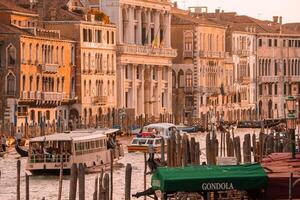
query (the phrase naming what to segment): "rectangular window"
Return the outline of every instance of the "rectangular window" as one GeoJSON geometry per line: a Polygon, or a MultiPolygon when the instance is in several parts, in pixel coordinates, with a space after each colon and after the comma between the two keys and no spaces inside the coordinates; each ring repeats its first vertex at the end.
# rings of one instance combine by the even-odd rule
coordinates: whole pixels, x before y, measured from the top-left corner
{"type": "Polygon", "coordinates": [[[107,44],[111,43],[110,42],[109,30],[108,32],[107,30],[107,44]]]}
{"type": "Polygon", "coordinates": [[[125,106],[127,109],[128,105],[128,92],[125,92],[125,106]]]}
{"type": "Polygon", "coordinates": [[[88,42],[92,42],[92,30],[90,29],[88,29],[88,42]]]}
{"type": "Polygon", "coordinates": [[[268,46],[271,47],[272,47],[272,39],[269,39],[268,42],[268,46]]]}
{"type": "Polygon", "coordinates": [[[151,43],[153,43],[155,35],[154,30],[154,28],[151,28],[151,43]]]}
{"type": "Polygon", "coordinates": [[[164,93],[162,91],[161,97],[161,101],[162,105],[160,106],[164,107],[164,93]]]}
{"type": "Polygon", "coordinates": [[[285,83],[284,85],[284,95],[286,95],[287,89],[287,85],[285,83]]]}
{"type": "Polygon", "coordinates": [[[277,95],[277,82],[274,86],[274,94],[277,95]]]}
{"type": "Polygon", "coordinates": [[[272,84],[269,84],[269,88],[268,89],[269,95],[272,95],[272,84]]]}
{"type": "Polygon", "coordinates": [[[259,95],[262,95],[262,84],[260,84],[259,87],[259,95]]]}
{"type": "Polygon", "coordinates": [[[291,47],[292,47],[292,40],[289,40],[289,42],[288,46],[291,47]]]}
{"type": "Polygon", "coordinates": [[[83,41],[86,42],[88,41],[87,30],[88,29],[83,29],[83,41]]]}
{"type": "Polygon", "coordinates": [[[283,47],[286,47],[286,40],[283,40],[283,47]]]}
{"type": "Polygon", "coordinates": [[[276,59],[274,65],[275,65],[274,68],[275,68],[274,71],[274,75],[277,76],[278,74],[278,67],[276,59]]]}
{"type": "Polygon", "coordinates": [[[111,43],[114,44],[115,43],[114,39],[115,41],[114,31],[112,31],[111,34],[111,43]]]}
{"type": "Polygon", "coordinates": [[[95,30],[95,42],[97,43],[101,43],[102,41],[102,31],[100,30],[95,30]]]}
{"type": "Polygon", "coordinates": [[[262,47],[262,39],[259,39],[258,44],[259,42],[258,46],[261,47],[262,47]]]}
{"type": "Polygon", "coordinates": [[[275,39],[274,42],[274,47],[277,47],[277,39],[275,39]]]}

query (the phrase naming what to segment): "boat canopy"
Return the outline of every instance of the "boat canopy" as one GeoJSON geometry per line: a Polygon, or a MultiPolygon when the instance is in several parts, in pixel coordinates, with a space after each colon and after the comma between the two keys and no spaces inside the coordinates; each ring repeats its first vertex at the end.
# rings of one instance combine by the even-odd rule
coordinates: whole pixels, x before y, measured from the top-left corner
{"type": "Polygon", "coordinates": [[[213,166],[209,165],[193,166],[182,168],[158,168],[152,177],[151,185],[153,189],[162,191],[166,193],[183,192],[223,191],[226,190],[254,190],[264,188],[266,188],[268,183],[268,178],[264,170],[260,164],[245,164],[243,165],[213,166]]]}
{"type": "Polygon", "coordinates": [[[60,133],[49,135],[37,137],[30,139],[30,142],[36,142],[55,141],[74,141],[91,140],[99,138],[106,138],[106,134],[110,134],[115,132],[119,130],[117,129],[92,129],[88,130],[79,130],[73,131],[69,133],[60,133]]]}

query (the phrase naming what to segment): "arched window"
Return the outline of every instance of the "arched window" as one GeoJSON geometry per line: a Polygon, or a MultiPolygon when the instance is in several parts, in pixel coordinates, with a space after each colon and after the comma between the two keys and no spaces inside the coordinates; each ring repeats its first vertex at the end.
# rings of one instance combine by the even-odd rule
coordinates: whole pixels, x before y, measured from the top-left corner
{"type": "Polygon", "coordinates": [[[109,54],[107,54],[107,61],[106,65],[107,69],[107,73],[111,72],[110,71],[110,65],[109,67],[110,63],[109,58],[109,54]]]}
{"type": "Polygon", "coordinates": [[[115,70],[115,64],[114,60],[114,56],[112,53],[111,60],[111,71],[114,72],[115,70]]]}
{"type": "Polygon", "coordinates": [[[284,60],[283,63],[283,69],[284,75],[287,75],[286,60],[284,60]]]}
{"type": "Polygon", "coordinates": [[[178,86],[179,88],[184,87],[184,73],[181,69],[178,74],[178,86]]]}
{"type": "Polygon", "coordinates": [[[83,92],[85,97],[87,93],[86,90],[86,80],[84,80],[84,85],[83,89],[84,91],[83,92]]]}
{"type": "Polygon", "coordinates": [[[99,60],[100,64],[100,72],[103,72],[103,65],[102,52],[100,55],[100,62],[99,60]]]}
{"type": "Polygon", "coordinates": [[[36,53],[35,58],[36,56],[35,60],[37,61],[35,61],[37,65],[39,62],[39,44],[36,44],[36,51],[35,55],[36,53]]]}
{"type": "Polygon", "coordinates": [[[29,91],[32,91],[33,89],[33,76],[30,76],[29,81],[29,91]]]}
{"type": "Polygon", "coordinates": [[[60,90],[59,85],[60,87],[60,78],[57,78],[57,82],[56,87],[57,85],[56,90],[58,93],[60,90]]]}
{"type": "Polygon", "coordinates": [[[91,88],[92,87],[91,84],[91,80],[89,80],[89,95],[90,97],[92,93],[91,88]]]}
{"type": "Polygon", "coordinates": [[[83,72],[85,72],[86,68],[86,55],[87,54],[83,53],[82,66],[83,64],[83,72]]]}
{"type": "Polygon", "coordinates": [[[115,96],[115,84],[113,80],[112,83],[112,96],[115,96]]]}
{"type": "Polygon", "coordinates": [[[30,43],[29,46],[29,63],[32,63],[32,43],[30,43]]]}
{"type": "Polygon", "coordinates": [[[11,66],[16,64],[16,50],[14,46],[12,45],[10,45],[7,49],[7,59],[8,63],[7,61],[8,66],[11,66]]]}
{"type": "Polygon", "coordinates": [[[108,79],[107,86],[107,94],[109,97],[111,92],[110,91],[110,81],[108,79]]]}
{"type": "Polygon", "coordinates": [[[26,85],[26,76],[24,75],[23,74],[22,83],[23,84],[22,87],[23,85],[22,90],[25,91],[26,85]]]}
{"type": "Polygon", "coordinates": [[[15,80],[15,76],[11,73],[9,73],[6,78],[6,94],[9,95],[15,95],[16,85],[15,80]]]}
{"type": "Polygon", "coordinates": [[[64,47],[61,47],[61,65],[64,65],[64,47]]]}
{"type": "Polygon", "coordinates": [[[64,77],[62,77],[61,88],[62,93],[64,90],[65,92],[64,85],[65,81],[64,77]]]}
{"type": "Polygon", "coordinates": [[[91,67],[91,54],[89,52],[88,57],[88,70],[90,73],[91,67]]]}
{"type": "Polygon", "coordinates": [[[188,31],[190,32],[186,32],[184,35],[184,50],[192,50],[193,48],[193,36],[192,32],[188,31]]]}
{"type": "Polygon", "coordinates": [[[185,86],[190,88],[190,86],[191,88],[193,84],[192,77],[192,71],[191,70],[187,70],[186,75],[186,85],[185,86]]]}

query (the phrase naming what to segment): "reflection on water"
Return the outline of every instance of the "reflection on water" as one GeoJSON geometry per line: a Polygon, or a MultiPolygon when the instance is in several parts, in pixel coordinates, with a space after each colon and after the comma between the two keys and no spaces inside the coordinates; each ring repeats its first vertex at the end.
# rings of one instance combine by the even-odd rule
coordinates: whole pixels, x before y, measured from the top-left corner
{"type": "MultiPolygon", "coordinates": [[[[19,157],[17,153],[11,148],[10,152],[4,159],[0,158],[0,169],[2,174],[0,178],[0,200],[16,200],[16,162],[19,157]]],[[[44,197],[48,200],[56,200],[58,192],[58,176],[45,176],[39,175],[39,176],[30,176],[30,199],[35,200],[39,200],[44,197]]],[[[126,154],[121,160],[117,161],[125,166],[128,162],[132,164],[132,194],[133,194],[139,191],[143,191],[143,182],[144,160],[143,154],[135,153],[126,154]]],[[[114,200],[120,200],[124,199],[125,167],[115,169],[114,174],[114,200]]],[[[92,199],[94,188],[94,180],[98,173],[86,174],[86,199],[88,200],[92,199]]],[[[21,199],[25,199],[25,173],[24,169],[26,164],[26,158],[21,158],[21,164],[22,168],[21,173],[21,199]]],[[[198,134],[193,134],[200,143],[200,148],[203,153],[200,155],[201,162],[205,161],[205,133],[200,133],[198,134]]],[[[69,195],[69,176],[64,176],[63,184],[62,199],[67,200],[69,195]]],[[[244,130],[242,131],[237,131],[235,135],[240,135],[242,139],[245,133],[253,133],[253,130],[244,130]]],[[[147,184],[149,187],[151,176],[147,176],[147,184]]]]}

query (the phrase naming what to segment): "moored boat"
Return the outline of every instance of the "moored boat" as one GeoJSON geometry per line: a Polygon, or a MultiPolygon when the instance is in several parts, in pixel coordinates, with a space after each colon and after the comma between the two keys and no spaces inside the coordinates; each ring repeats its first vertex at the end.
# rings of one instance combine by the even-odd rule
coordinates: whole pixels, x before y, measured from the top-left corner
{"type": "Polygon", "coordinates": [[[144,152],[144,153],[153,151],[153,153],[157,153],[160,152],[161,146],[161,142],[162,138],[154,137],[139,137],[141,138],[135,137],[128,146],[128,151],[129,153],[136,152],[144,152]]]}
{"type": "Polygon", "coordinates": [[[98,130],[92,129],[94,130],[83,130],[73,131],[69,133],[62,133],[38,137],[30,139],[29,144],[28,157],[26,169],[31,172],[46,171],[54,171],[59,170],[62,162],[64,170],[69,170],[73,163],[83,163],[86,168],[94,168],[99,166],[104,168],[109,166],[113,160],[111,160],[110,151],[113,150],[116,159],[124,155],[122,146],[115,141],[113,141],[113,134],[119,130],[117,129],[106,129],[98,130]]]}

